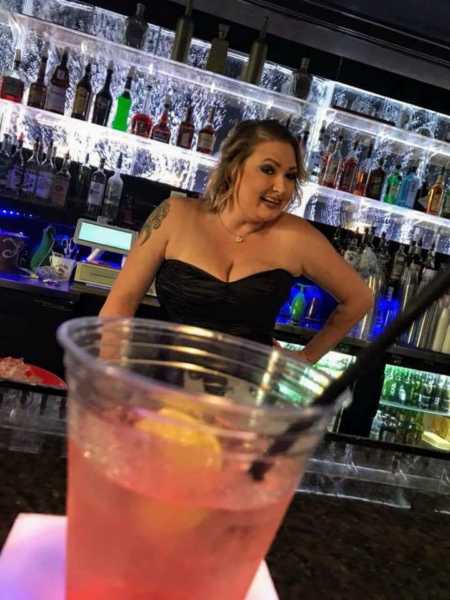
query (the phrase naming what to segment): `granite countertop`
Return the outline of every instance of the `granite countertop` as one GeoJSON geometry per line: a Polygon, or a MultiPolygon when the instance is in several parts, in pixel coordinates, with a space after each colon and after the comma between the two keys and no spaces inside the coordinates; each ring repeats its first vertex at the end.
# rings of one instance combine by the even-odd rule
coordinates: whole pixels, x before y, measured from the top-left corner
{"type": "MultiPolygon", "coordinates": [[[[430,511],[424,502],[422,509],[406,510],[371,503],[303,493],[296,495],[268,556],[268,563],[281,600],[414,600],[449,600],[450,515],[430,511]]],[[[63,514],[65,509],[66,462],[62,455],[62,440],[49,438],[39,455],[0,450],[0,547],[4,540],[18,512],[35,512],[63,514]]]]}

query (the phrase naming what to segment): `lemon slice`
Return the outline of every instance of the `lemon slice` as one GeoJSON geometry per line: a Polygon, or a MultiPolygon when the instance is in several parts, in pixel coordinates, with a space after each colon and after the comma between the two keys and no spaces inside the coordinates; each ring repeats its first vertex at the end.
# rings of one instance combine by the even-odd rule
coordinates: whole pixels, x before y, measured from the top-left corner
{"type": "MultiPolygon", "coordinates": [[[[155,437],[159,443],[157,450],[157,459],[169,480],[169,489],[175,485],[184,486],[183,482],[195,487],[197,497],[203,486],[214,486],[215,476],[219,473],[222,463],[222,451],[219,441],[212,433],[198,428],[200,421],[193,417],[173,408],[163,408],[156,414],[169,420],[167,422],[150,417],[143,417],[133,424],[137,429],[155,437]]],[[[179,535],[188,532],[198,526],[211,512],[206,508],[183,501],[179,504],[152,497],[138,501],[133,507],[133,513],[138,520],[141,528],[150,534],[179,535]]]]}
{"type": "Polygon", "coordinates": [[[170,423],[144,416],[133,425],[139,430],[156,436],[163,442],[168,442],[164,445],[162,458],[168,462],[173,470],[188,471],[198,471],[202,469],[208,469],[219,470],[222,463],[222,453],[220,443],[212,433],[198,428],[200,422],[195,418],[176,409],[170,408],[163,408],[156,414],[162,417],[170,419],[170,423]]]}

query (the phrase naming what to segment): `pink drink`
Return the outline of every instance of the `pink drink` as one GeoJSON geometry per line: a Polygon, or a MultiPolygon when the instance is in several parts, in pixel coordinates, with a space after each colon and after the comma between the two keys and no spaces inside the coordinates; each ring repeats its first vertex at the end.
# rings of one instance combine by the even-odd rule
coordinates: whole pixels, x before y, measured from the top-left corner
{"type": "Polygon", "coordinates": [[[315,406],[313,401],[329,382],[329,378],[315,369],[270,348],[206,330],[138,319],[102,320],[89,318],[72,320],[62,326],[57,335],[64,347],[69,394],[69,456],[67,600],[244,600],[259,565],[268,550],[300,478],[307,459],[336,408],[335,404],[315,406]],[[270,465],[262,480],[257,480],[248,472],[255,459],[270,465]],[[265,454],[277,440],[275,456],[265,454]],[[294,422],[299,433],[291,434],[289,428],[294,422]]]}
{"type": "MultiPolygon", "coordinates": [[[[215,448],[211,467],[184,459],[186,452],[176,441],[165,440],[146,432],[136,430],[133,425],[106,421],[76,406],[71,408],[77,415],[73,420],[78,422],[81,441],[73,430],[69,448],[70,477],[68,509],[69,516],[67,600],[243,600],[260,562],[266,553],[284,514],[299,477],[297,460],[283,459],[267,476],[264,482],[254,482],[248,476],[243,462],[227,461],[226,457],[220,456],[220,466],[215,448]],[[166,462],[170,456],[174,459],[171,468],[166,462]]],[[[207,453],[209,448],[205,447],[200,450],[207,453]]]]}

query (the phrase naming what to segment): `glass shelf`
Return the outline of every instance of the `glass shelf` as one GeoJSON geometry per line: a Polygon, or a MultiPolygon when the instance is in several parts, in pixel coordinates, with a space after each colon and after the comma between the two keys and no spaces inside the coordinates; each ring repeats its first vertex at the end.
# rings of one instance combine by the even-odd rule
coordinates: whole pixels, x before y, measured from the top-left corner
{"type": "Polygon", "coordinates": [[[120,152],[124,154],[123,173],[147,178],[160,183],[194,191],[202,191],[209,171],[217,161],[214,157],[191,150],[187,150],[172,144],[168,144],[75,119],[65,116],[0,99],[0,114],[10,129],[18,133],[25,132],[26,137],[33,139],[40,138],[46,140],[52,139],[58,150],[58,156],[69,151],[71,158],[81,162],[86,154],[104,156],[107,160],[106,167],[114,169],[120,152]]]}
{"type": "Polygon", "coordinates": [[[435,240],[436,236],[440,235],[437,251],[446,254],[450,254],[450,220],[428,214],[415,210],[374,200],[312,183],[304,185],[302,203],[294,209],[294,213],[310,220],[333,226],[347,229],[363,231],[365,227],[374,227],[377,235],[386,234],[387,239],[407,244],[413,240],[422,239],[424,248],[429,248],[435,240]]]}
{"type": "Polygon", "coordinates": [[[381,399],[379,404],[382,406],[399,409],[407,411],[416,412],[437,416],[450,417],[450,413],[439,411],[432,410],[404,404],[393,402],[381,399]]]}
{"type": "Polygon", "coordinates": [[[326,111],[324,119],[339,126],[355,130],[359,133],[367,134],[378,138],[382,141],[386,140],[400,145],[418,149],[434,155],[440,155],[450,158],[450,144],[446,142],[429,137],[413,132],[380,122],[374,119],[370,119],[363,116],[353,114],[339,109],[330,108],[326,111]]]}
{"type": "Polygon", "coordinates": [[[127,66],[135,66],[137,70],[149,76],[162,79],[167,78],[183,83],[204,88],[212,94],[223,94],[228,97],[233,97],[245,103],[255,103],[263,105],[267,109],[277,109],[283,113],[298,115],[304,114],[306,108],[315,109],[308,102],[251,84],[159,56],[89,34],[78,31],[22,14],[10,13],[10,26],[18,31],[25,40],[29,34],[34,34],[54,45],[61,47],[66,46],[75,51],[91,57],[98,58],[105,62],[113,60],[116,65],[120,63],[127,66]]]}

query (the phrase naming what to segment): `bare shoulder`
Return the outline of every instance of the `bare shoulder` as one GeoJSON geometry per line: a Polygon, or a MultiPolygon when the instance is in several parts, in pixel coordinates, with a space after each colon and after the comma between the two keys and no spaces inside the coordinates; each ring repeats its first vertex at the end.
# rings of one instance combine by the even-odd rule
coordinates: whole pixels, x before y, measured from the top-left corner
{"type": "Polygon", "coordinates": [[[279,227],[283,234],[283,235],[292,236],[298,243],[298,236],[301,235],[305,240],[326,239],[313,225],[304,219],[295,215],[286,212],[279,220],[279,227]]]}

